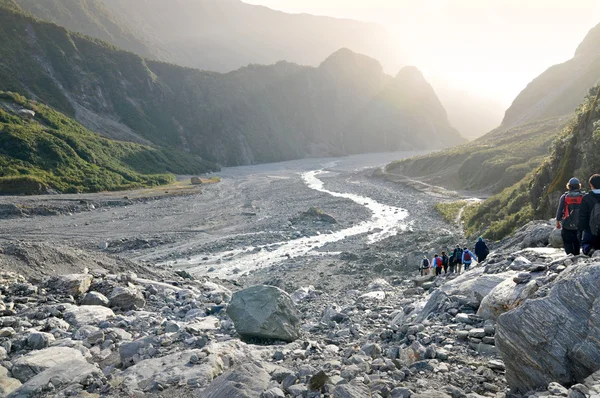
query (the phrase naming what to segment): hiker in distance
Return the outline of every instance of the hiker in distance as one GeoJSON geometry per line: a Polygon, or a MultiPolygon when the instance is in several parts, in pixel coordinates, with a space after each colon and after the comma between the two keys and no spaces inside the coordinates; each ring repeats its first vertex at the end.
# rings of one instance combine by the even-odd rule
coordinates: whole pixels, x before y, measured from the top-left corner
{"type": "Polygon", "coordinates": [[[442,259],[438,254],[435,254],[433,259],[432,260],[432,266],[435,270],[435,274],[436,276],[441,275],[441,272],[443,268],[443,264],[442,259]]]}
{"type": "Polygon", "coordinates": [[[561,233],[565,254],[580,255],[580,243],[581,235],[579,231],[579,226],[580,208],[583,200],[584,194],[581,190],[581,186],[580,181],[576,178],[571,178],[567,185],[568,191],[562,195],[560,199],[556,217],[556,228],[561,229],[561,233]]]}
{"type": "Polygon", "coordinates": [[[455,258],[456,272],[456,273],[460,275],[462,271],[462,266],[463,250],[457,245],[453,253],[455,258]]]}
{"type": "Polygon", "coordinates": [[[421,276],[428,275],[429,271],[430,263],[425,254],[420,265],[420,274],[421,276]]]}
{"type": "Polygon", "coordinates": [[[443,252],[442,250],[442,256],[441,256],[444,273],[446,276],[448,272],[449,262],[449,258],[444,250],[443,252]]]}
{"type": "Polygon", "coordinates": [[[600,249],[600,174],[593,174],[589,180],[590,190],[583,198],[579,211],[579,223],[578,228],[582,235],[582,244],[583,254],[591,257],[595,251],[600,249]]]}
{"type": "Polygon", "coordinates": [[[486,259],[489,254],[489,249],[482,237],[479,237],[478,241],[475,245],[475,254],[479,263],[483,262],[486,259]]]}
{"type": "Polygon", "coordinates": [[[474,258],[476,257],[474,253],[472,253],[466,246],[463,250],[462,258],[462,262],[464,266],[464,271],[468,271],[471,265],[474,258]]]}

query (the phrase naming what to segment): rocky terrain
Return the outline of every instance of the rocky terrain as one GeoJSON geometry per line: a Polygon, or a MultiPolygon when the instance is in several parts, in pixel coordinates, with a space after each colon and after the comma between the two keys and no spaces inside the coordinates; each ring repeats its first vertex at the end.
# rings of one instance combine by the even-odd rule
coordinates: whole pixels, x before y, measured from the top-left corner
{"type": "MultiPolygon", "coordinates": [[[[96,236],[87,237],[85,224],[72,224],[69,238],[51,235],[63,218],[94,216],[97,230],[102,216],[115,217],[100,210],[64,215],[3,219],[16,233],[0,242],[0,312],[0,395],[11,397],[123,397],[331,397],[342,398],[454,397],[592,397],[600,395],[597,300],[600,263],[596,258],[568,257],[553,246],[561,245],[548,222],[532,222],[504,241],[494,244],[487,260],[460,275],[418,277],[418,258],[467,241],[431,209],[442,198],[369,177],[373,171],[358,171],[355,158],[328,165],[322,178],[323,192],[309,188],[295,172],[315,168],[315,164],[289,164],[255,169],[253,174],[225,170],[223,185],[204,188],[203,200],[226,200],[214,193],[248,180],[280,176],[256,185],[270,200],[254,204],[255,219],[248,224],[272,233],[257,238],[239,237],[239,214],[211,231],[220,238],[192,238],[185,233],[171,235],[173,242],[158,239],[155,246],[98,250],[96,236]],[[367,199],[386,206],[402,206],[408,210],[394,234],[382,235],[377,229],[321,245],[318,237],[336,234],[358,224],[376,222],[361,202],[367,199]],[[281,247],[307,241],[291,232],[286,245],[278,241],[287,229],[308,235],[314,249],[246,270],[242,265],[263,258],[270,242],[281,247]],[[305,200],[297,208],[280,202],[285,196],[284,186],[305,200]],[[28,222],[48,227],[46,243],[31,243],[41,232],[29,229],[28,222]],[[227,259],[219,254],[250,246],[268,246],[252,254],[245,249],[227,259]],[[287,211],[287,216],[266,217],[266,212],[287,211]],[[355,196],[335,197],[332,193],[352,192],[355,196]],[[26,223],[21,229],[15,227],[17,220],[26,223]],[[197,255],[211,258],[196,262],[197,255]],[[314,205],[322,211],[307,211],[314,205]],[[227,272],[239,266],[241,272],[227,272]]],[[[178,201],[187,201],[190,210],[194,195],[127,205],[125,211],[141,206],[138,214],[156,222],[152,207],[161,205],[163,223],[176,215],[178,201]]],[[[133,217],[115,224],[115,235],[131,233],[141,221],[133,217]]],[[[226,203],[234,215],[239,198],[226,203]]],[[[157,228],[149,232],[157,236],[166,231],[157,228]]]]}

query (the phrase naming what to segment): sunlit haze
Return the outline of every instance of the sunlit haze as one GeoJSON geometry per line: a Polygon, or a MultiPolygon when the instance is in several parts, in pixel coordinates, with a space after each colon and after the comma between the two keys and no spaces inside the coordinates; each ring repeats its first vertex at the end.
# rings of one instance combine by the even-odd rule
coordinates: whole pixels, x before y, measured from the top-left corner
{"type": "Polygon", "coordinates": [[[396,65],[389,64],[383,65],[390,74],[401,66],[409,64],[419,67],[430,81],[437,85],[444,84],[465,89],[476,95],[495,98],[506,106],[534,78],[550,66],[564,61],[572,57],[577,46],[591,28],[600,22],[600,0],[419,0],[243,0],[248,3],[257,4],[291,13],[306,13],[375,22],[385,26],[394,40],[396,65]]]}

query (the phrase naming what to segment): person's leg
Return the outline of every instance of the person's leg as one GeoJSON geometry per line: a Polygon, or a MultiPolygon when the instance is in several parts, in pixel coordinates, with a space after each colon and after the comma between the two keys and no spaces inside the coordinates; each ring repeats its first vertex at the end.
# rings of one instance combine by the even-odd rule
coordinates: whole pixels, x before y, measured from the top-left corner
{"type": "Polygon", "coordinates": [[[574,240],[576,240],[576,231],[569,230],[562,227],[561,232],[561,236],[563,240],[563,245],[565,252],[567,255],[572,254],[574,254],[574,240]]]}

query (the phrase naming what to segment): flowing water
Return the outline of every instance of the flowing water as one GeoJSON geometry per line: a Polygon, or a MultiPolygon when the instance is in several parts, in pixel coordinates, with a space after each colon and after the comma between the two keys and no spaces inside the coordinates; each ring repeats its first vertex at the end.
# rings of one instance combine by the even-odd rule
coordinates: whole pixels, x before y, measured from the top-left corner
{"type": "Polygon", "coordinates": [[[232,278],[252,270],[271,266],[287,259],[302,256],[324,256],[334,254],[330,252],[324,252],[319,250],[328,244],[341,241],[350,237],[366,234],[367,243],[374,243],[391,236],[408,226],[403,222],[408,216],[408,212],[401,208],[385,205],[367,197],[345,192],[336,192],[326,189],[323,182],[319,177],[327,173],[322,169],[301,173],[301,178],[308,187],[317,191],[340,198],[345,198],[367,208],[372,214],[370,219],[348,228],[335,232],[274,243],[257,247],[253,246],[221,253],[208,261],[203,261],[204,256],[200,256],[169,262],[165,264],[175,264],[179,267],[184,266],[193,274],[202,275],[210,273],[211,277],[232,278]]]}

